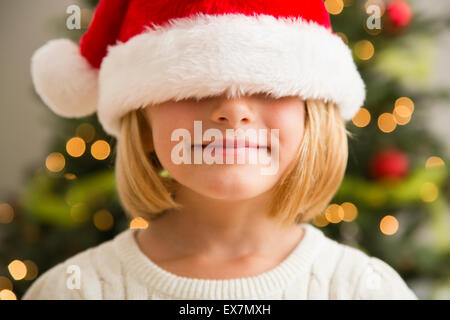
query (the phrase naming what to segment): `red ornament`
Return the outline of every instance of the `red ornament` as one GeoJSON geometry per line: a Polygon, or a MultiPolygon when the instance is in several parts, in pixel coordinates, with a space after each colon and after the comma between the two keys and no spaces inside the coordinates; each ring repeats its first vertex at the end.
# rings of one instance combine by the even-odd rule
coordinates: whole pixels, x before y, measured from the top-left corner
{"type": "Polygon", "coordinates": [[[405,177],[408,173],[410,168],[410,161],[408,157],[405,153],[400,150],[394,149],[388,149],[377,152],[370,162],[370,167],[371,175],[374,179],[381,180],[398,180],[405,177]]]}
{"type": "Polygon", "coordinates": [[[403,27],[407,26],[410,22],[412,18],[412,11],[410,5],[405,1],[393,1],[388,4],[387,9],[388,16],[394,26],[399,27],[403,27]]]}

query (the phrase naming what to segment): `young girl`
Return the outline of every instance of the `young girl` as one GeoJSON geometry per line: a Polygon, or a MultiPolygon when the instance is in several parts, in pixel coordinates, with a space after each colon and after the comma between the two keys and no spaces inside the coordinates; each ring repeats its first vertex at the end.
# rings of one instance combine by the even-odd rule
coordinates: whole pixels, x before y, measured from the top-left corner
{"type": "Polygon", "coordinates": [[[330,239],[308,222],[327,207],[343,178],[347,160],[347,132],[345,124],[364,102],[365,88],[348,48],[333,32],[322,0],[294,1],[184,1],[104,0],[99,3],[89,29],[80,41],[80,47],[65,39],[51,41],[36,52],[32,59],[32,75],[36,90],[53,111],[65,117],[83,117],[96,111],[105,130],[118,139],[116,169],[117,189],[124,209],[130,216],[146,218],[151,223],[147,229],[127,229],[109,241],[80,253],[42,274],[25,294],[24,299],[417,299],[396,271],[383,261],[330,239]]]}

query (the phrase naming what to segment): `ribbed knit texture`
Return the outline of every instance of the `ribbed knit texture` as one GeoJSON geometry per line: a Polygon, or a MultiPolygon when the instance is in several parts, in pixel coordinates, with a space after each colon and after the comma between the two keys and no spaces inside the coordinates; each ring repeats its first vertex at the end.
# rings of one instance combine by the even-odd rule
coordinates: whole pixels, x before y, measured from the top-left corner
{"type": "Polygon", "coordinates": [[[309,224],[301,224],[306,229],[302,240],[292,252],[277,266],[256,276],[222,280],[187,278],[176,275],[161,268],[141,252],[135,238],[136,229],[128,229],[119,234],[115,238],[80,253],[55,266],[41,275],[26,292],[22,299],[418,299],[395,270],[380,259],[369,256],[359,250],[327,238],[322,231],[309,224]],[[74,274],[68,272],[68,268],[71,264],[80,268],[80,288],[70,288],[67,283],[74,274]]]}

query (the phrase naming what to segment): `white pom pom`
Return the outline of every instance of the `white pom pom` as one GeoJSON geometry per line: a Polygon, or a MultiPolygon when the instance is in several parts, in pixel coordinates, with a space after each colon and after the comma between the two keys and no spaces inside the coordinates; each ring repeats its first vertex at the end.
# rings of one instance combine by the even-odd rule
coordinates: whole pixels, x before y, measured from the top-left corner
{"type": "Polygon", "coordinates": [[[31,70],[32,80],[36,91],[42,99],[54,112],[60,116],[68,118],[77,118],[87,116],[93,113],[97,110],[98,98],[98,70],[90,65],[90,64],[80,53],[78,45],[68,39],[56,39],[48,42],[34,53],[31,59],[31,70]]]}

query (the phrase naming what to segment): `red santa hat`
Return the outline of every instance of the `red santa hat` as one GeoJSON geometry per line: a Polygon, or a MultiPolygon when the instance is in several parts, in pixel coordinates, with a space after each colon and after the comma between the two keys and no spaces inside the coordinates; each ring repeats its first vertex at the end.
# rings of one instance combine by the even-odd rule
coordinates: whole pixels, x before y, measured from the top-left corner
{"type": "Polygon", "coordinates": [[[99,120],[107,133],[117,137],[120,129],[120,118],[128,112],[150,104],[195,97],[200,98],[226,92],[230,96],[265,92],[277,97],[297,95],[303,98],[319,98],[337,103],[343,119],[350,120],[362,105],[365,98],[365,86],[354,63],[350,48],[332,31],[329,15],[322,0],[151,0],[101,0],[96,9],[89,28],[80,41],[79,45],[67,39],[58,39],[50,41],[34,53],[31,63],[32,78],[37,92],[48,106],[57,114],[64,117],[85,117],[97,111],[99,120]]]}

